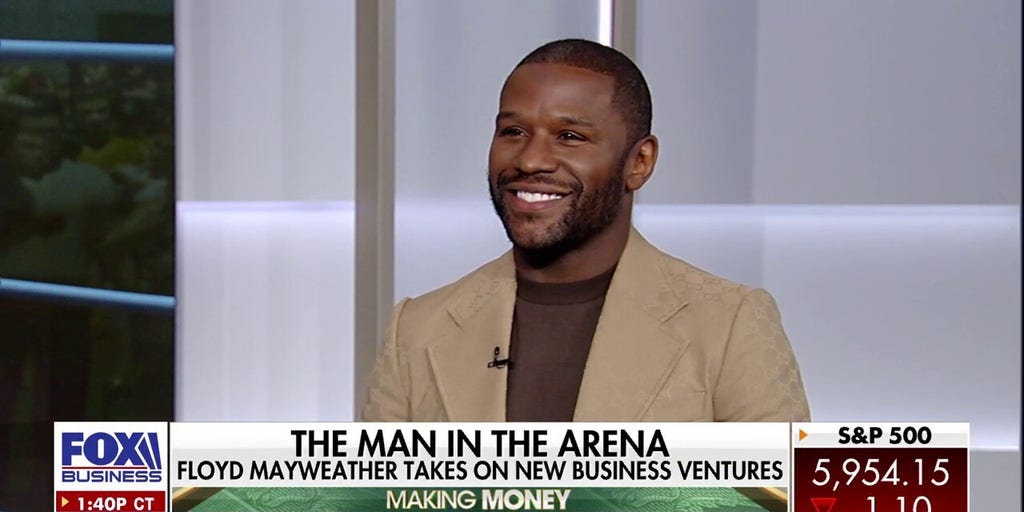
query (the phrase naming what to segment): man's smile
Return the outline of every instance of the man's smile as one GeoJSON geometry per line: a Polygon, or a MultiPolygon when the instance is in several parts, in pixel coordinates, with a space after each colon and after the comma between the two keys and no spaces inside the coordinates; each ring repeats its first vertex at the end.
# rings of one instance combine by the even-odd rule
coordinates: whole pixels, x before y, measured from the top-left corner
{"type": "Polygon", "coordinates": [[[552,208],[565,202],[563,200],[573,193],[571,192],[537,191],[513,186],[505,189],[506,203],[511,211],[526,213],[533,213],[552,208]]]}
{"type": "Polygon", "coordinates": [[[516,197],[530,203],[535,203],[545,201],[550,201],[562,198],[564,195],[554,194],[538,193],[523,191],[516,191],[516,197]]]}

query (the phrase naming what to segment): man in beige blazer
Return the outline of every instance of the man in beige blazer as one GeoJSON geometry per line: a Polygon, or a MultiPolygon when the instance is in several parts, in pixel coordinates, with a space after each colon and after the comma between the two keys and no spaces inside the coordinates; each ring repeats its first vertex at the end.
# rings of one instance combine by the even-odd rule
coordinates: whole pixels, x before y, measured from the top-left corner
{"type": "Polygon", "coordinates": [[[452,284],[397,305],[373,375],[361,419],[375,421],[808,421],[809,413],[798,366],[769,293],[726,281],[657,250],[630,226],[633,195],[652,176],[659,144],[650,132],[651,96],[639,68],[619,52],[590,41],[564,40],[543,45],[521,61],[503,86],[488,163],[491,198],[513,246],[510,251],[452,284]]]}

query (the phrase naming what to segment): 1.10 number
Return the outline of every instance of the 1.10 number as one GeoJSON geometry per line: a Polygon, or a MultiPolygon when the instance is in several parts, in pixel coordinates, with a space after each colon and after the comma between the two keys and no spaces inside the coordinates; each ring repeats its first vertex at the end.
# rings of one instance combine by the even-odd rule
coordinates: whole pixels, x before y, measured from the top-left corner
{"type": "MultiPolygon", "coordinates": [[[[932,512],[932,507],[929,498],[923,496],[919,496],[914,499],[912,506],[909,512],[932,512]]],[[[899,503],[899,512],[908,512],[906,506],[906,498],[903,496],[898,496],[897,500],[899,503]]],[[[870,495],[867,499],[870,504],[870,512],[876,512],[876,498],[870,495]]]]}

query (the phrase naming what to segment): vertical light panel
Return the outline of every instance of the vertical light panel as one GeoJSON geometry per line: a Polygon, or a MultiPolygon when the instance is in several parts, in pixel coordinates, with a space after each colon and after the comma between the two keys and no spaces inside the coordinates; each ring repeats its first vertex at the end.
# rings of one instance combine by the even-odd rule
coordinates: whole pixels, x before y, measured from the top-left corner
{"type": "Polygon", "coordinates": [[[598,34],[597,41],[607,46],[612,46],[613,4],[614,0],[599,0],[598,13],[599,20],[598,23],[598,34]]]}
{"type": "Polygon", "coordinates": [[[217,2],[179,1],[176,6],[178,199],[176,419],[185,420],[350,420],[354,407],[353,328],[355,113],[355,11],[353,1],[226,0],[217,2]]]}
{"type": "Polygon", "coordinates": [[[637,0],[612,0],[612,21],[611,46],[613,47],[632,59],[635,59],[637,54],[637,39],[636,35],[637,27],[637,0]]]}
{"type": "Polygon", "coordinates": [[[359,0],[356,5],[356,123],[358,128],[356,151],[356,184],[355,325],[353,353],[354,413],[358,416],[358,409],[365,398],[370,374],[376,359],[378,344],[383,338],[393,301],[394,251],[394,133],[395,97],[394,2],[390,0],[359,0]]]}

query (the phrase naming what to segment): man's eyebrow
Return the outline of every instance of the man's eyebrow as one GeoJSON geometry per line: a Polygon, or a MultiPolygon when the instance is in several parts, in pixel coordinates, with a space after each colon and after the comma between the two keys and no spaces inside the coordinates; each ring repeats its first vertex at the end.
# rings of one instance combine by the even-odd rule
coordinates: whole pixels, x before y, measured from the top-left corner
{"type": "MultiPolygon", "coordinates": [[[[592,128],[595,126],[592,122],[580,117],[568,115],[564,115],[562,116],[557,116],[556,120],[564,125],[592,128]]],[[[520,117],[517,113],[510,111],[500,111],[496,117],[496,122],[509,119],[517,119],[520,117]]]]}
{"type": "Polygon", "coordinates": [[[589,121],[585,119],[573,116],[559,116],[557,119],[564,124],[585,127],[591,128],[595,125],[589,121]]]}

